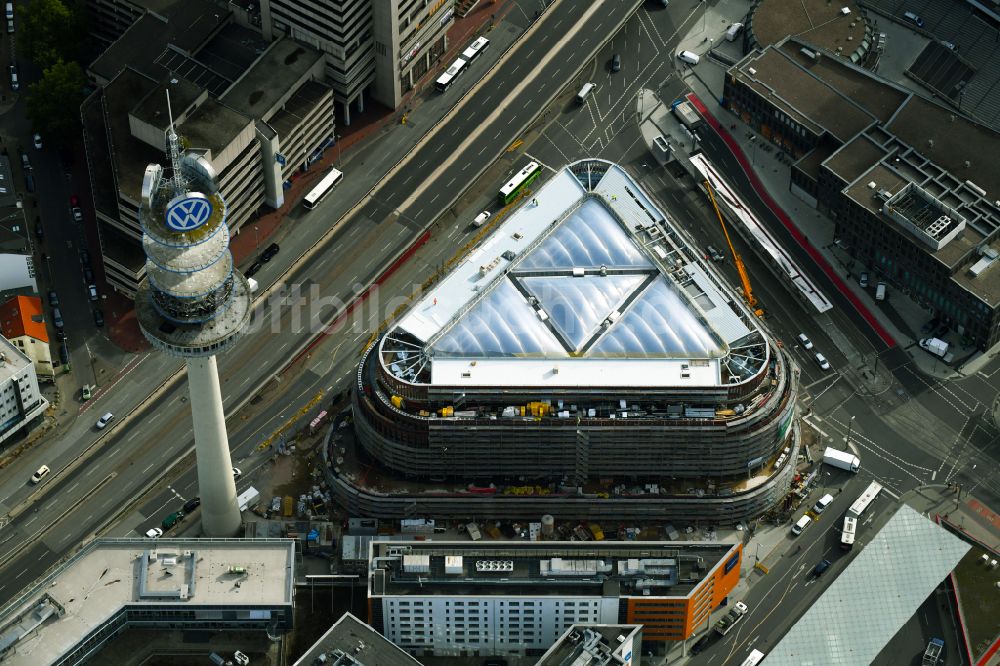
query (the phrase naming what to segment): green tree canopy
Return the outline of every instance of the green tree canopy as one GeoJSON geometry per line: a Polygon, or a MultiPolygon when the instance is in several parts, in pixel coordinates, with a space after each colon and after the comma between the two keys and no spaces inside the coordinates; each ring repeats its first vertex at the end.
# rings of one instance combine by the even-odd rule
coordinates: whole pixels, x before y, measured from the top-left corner
{"type": "Polygon", "coordinates": [[[55,64],[58,60],[75,61],[80,58],[84,35],[86,34],[78,4],[71,0],[67,3],[62,0],[31,0],[26,4],[17,6],[17,46],[22,56],[30,60],[43,69],[55,64]]]}
{"type": "Polygon", "coordinates": [[[54,64],[45,69],[40,80],[29,86],[27,100],[27,115],[37,130],[45,133],[53,144],[75,140],[79,134],[80,122],[80,107],[84,99],[85,74],[78,63],[59,60],[54,64]]]}

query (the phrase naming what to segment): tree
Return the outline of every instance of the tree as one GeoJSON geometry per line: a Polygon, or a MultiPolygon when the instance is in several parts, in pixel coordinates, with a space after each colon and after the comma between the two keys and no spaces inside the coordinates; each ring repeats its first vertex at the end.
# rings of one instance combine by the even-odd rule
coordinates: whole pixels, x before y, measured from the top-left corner
{"type": "Polygon", "coordinates": [[[36,129],[48,135],[48,140],[54,144],[71,142],[78,138],[80,125],[80,108],[84,98],[85,74],[78,63],[59,60],[55,64],[45,69],[40,80],[30,85],[27,98],[27,115],[36,129]]]}
{"type": "Polygon", "coordinates": [[[17,7],[18,25],[17,38],[17,46],[22,56],[44,69],[54,65],[58,60],[75,61],[80,58],[85,32],[81,14],[77,5],[68,6],[64,0],[31,0],[26,4],[17,7]]]}

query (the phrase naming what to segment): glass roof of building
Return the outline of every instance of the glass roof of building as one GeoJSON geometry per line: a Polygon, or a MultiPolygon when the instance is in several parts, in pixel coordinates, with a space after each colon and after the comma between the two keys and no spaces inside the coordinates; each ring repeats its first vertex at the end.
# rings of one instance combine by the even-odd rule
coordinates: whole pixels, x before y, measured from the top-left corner
{"type": "Polygon", "coordinates": [[[607,266],[642,268],[652,269],[653,265],[639,250],[604,206],[594,199],[588,199],[575,211],[549,236],[521,262],[519,268],[523,270],[560,268],[565,269],[607,266]]]}

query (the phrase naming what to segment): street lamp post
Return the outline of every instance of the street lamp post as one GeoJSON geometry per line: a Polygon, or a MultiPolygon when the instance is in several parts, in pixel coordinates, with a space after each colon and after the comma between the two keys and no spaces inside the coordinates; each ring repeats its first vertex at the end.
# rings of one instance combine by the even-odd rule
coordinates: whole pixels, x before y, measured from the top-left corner
{"type": "Polygon", "coordinates": [[[339,135],[335,135],[335,141],[337,148],[337,164],[339,170],[342,166],[341,159],[341,150],[340,141],[343,137],[339,135]]]}
{"type": "Polygon", "coordinates": [[[845,440],[846,445],[849,449],[850,441],[853,429],[853,426],[856,416],[852,415],[849,422],[849,427],[846,439],[845,440]]]}
{"type": "Polygon", "coordinates": [[[257,225],[256,224],[252,227],[254,228],[255,236],[255,253],[260,250],[259,249],[259,229],[257,225]]]}

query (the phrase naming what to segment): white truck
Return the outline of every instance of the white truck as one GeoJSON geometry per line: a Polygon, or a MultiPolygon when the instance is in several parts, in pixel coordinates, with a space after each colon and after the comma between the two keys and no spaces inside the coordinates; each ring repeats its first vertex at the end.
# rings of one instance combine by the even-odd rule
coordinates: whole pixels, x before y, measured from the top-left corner
{"type": "Polygon", "coordinates": [[[253,487],[250,487],[240,495],[237,499],[238,506],[240,511],[243,512],[257,503],[259,499],[260,495],[257,489],[253,487]]]}
{"type": "Polygon", "coordinates": [[[946,356],[949,348],[949,343],[938,338],[926,338],[919,341],[919,346],[923,349],[936,356],[943,358],[946,356]]]}
{"type": "Polygon", "coordinates": [[[860,459],[856,456],[848,452],[838,450],[831,447],[827,447],[824,453],[823,462],[837,468],[856,473],[860,470],[860,459]]]}
{"type": "Polygon", "coordinates": [[[724,636],[741,620],[748,611],[748,607],[741,601],[736,603],[734,607],[716,623],[714,628],[717,633],[724,636]]]}
{"type": "Polygon", "coordinates": [[[944,641],[939,638],[931,638],[922,657],[921,666],[937,666],[942,657],[944,649],[944,641]]]}

